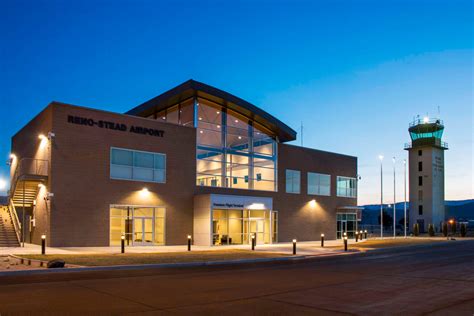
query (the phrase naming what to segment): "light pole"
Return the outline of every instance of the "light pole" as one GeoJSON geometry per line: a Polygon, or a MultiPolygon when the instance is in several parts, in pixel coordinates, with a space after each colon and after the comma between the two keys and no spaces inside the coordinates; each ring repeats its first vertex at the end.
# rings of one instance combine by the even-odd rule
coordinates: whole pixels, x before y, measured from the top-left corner
{"type": "Polygon", "coordinates": [[[403,160],[404,166],[404,237],[407,238],[407,216],[406,199],[406,188],[407,190],[406,181],[406,159],[403,160]]]}
{"type": "Polygon", "coordinates": [[[381,188],[380,195],[381,199],[380,208],[380,216],[381,234],[381,240],[383,237],[383,168],[382,164],[383,160],[383,155],[379,155],[380,165],[380,190],[381,188]]]}
{"type": "Polygon", "coordinates": [[[395,157],[392,158],[393,162],[393,178],[394,190],[393,209],[393,236],[395,239],[396,235],[396,174],[395,165],[396,161],[395,157]]]}

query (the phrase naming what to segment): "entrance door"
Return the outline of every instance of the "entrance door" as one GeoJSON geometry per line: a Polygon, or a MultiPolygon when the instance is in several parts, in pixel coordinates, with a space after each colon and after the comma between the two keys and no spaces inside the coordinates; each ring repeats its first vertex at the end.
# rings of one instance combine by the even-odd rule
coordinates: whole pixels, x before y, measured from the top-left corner
{"type": "Polygon", "coordinates": [[[264,227],[265,227],[263,219],[259,219],[253,220],[255,219],[250,219],[249,221],[249,225],[250,239],[252,235],[255,235],[257,244],[264,244],[264,232],[265,234],[264,227]]]}
{"type": "Polygon", "coordinates": [[[154,231],[153,226],[153,218],[145,218],[137,217],[133,219],[134,237],[133,241],[134,245],[153,245],[153,235],[154,231]]]}
{"type": "Polygon", "coordinates": [[[344,232],[347,232],[347,220],[338,220],[337,223],[338,224],[337,231],[337,237],[338,239],[342,239],[344,235],[344,232]]]}

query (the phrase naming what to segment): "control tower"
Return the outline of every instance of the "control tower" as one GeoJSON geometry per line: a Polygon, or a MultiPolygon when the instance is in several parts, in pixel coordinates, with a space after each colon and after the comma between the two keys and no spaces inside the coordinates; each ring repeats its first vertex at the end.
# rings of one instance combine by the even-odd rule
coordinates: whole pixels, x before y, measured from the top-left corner
{"type": "Polygon", "coordinates": [[[439,119],[431,119],[427,117],[422,119],[418,118],[411,122],[408,128],[412,143],[405,144],[405,148],[409,153],[409,201],[410,205],[409,212],[409,229],[413,229],[413,225],[418,223],[420,232],[426,232],[429,224],[433,224],[437,232],[441,231],[442,224],[445,219],[445,207],[444,194],[445,190],[444,177],[444,151],[448,149],[448,144],[442,141],[442,137],[444,129],[443,122],[439,119]]]}

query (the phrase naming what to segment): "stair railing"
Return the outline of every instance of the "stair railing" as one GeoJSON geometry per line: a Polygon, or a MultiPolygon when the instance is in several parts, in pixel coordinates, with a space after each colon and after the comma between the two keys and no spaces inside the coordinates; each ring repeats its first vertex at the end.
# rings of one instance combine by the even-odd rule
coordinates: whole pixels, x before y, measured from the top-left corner
{"type": "Polygon", "coordinates": [[[48,160],[43,159],[27,158],[21,158],[18,163],[11,179],[10,191],[10,195],[14,193],[18,179],[23,176],[28,175],[48,176],[48,172],[49,164],[48,160]]]}
{"type": "Polygon", "coordinates": [[[10,204],[8,208],[9,214],[10,212],[10,217],[12,221],[15,231],[18,242],[21,243],[21,232],[22,228],[21,223],[19,220],[16,209],[12,200],[10,200],[10,204]]]}

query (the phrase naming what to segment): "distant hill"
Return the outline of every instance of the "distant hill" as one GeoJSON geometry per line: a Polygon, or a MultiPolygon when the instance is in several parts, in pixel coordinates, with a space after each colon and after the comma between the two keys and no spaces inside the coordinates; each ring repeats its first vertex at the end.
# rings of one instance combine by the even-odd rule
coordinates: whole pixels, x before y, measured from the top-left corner
{"type": "MultiPolygon", "coordinates": [[[[450,201],[445,201],[446,211],[446,218],[454,218],[457,220],[474,220],[474,199],[468,199],[470,200],[450,201]]],[[[364,208],[362,212],[362,224],[367,225],[378,225],[378,217],[380,213],[380,204],[368,205],[361,206],[364,208]]],[[[404,202],[396,203],[396,215],[397,221],[403,218],[404,214],[404,202]]],[[[388,209],[388,204],[384,204],[384,210],[388,212],[389,214],[393,214],[393,205],[388,209]]],[[[409,211],[409,204],[407,201],[407,214],[409,211]]]]}

